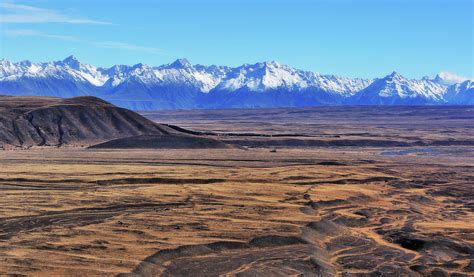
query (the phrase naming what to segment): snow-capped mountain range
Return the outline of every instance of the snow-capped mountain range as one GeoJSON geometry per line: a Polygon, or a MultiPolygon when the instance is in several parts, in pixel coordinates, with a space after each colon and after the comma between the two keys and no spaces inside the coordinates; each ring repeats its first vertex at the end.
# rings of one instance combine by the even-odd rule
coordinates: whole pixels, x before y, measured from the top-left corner
{"type": "Polygon", "coordinates": [[[395,72],[383,78],[372,79],[347,78],[300,70],[273,61],[253,64],[247,64],[237,67],[192,65],[185,59],[179,59],[170,64],[154,67],[143,64],[129,65],[116,65],[109,68],[102,68],[80,62],[73,55],[61,61],[42,63],[35,63],[24,61],[15,63],[5,60],[0,60],[0,94],[23,96],[32,95],[67,97],[90,95],[102,98],[120,106],[133,109],[219,108],[254,107],[281,107],[327,105],[424,105],[429,104],[444,105],[474,105],[474,83],[471,79],[458,84],[449,84],[439,75],[432,79],[410,80],[395,72]]]}

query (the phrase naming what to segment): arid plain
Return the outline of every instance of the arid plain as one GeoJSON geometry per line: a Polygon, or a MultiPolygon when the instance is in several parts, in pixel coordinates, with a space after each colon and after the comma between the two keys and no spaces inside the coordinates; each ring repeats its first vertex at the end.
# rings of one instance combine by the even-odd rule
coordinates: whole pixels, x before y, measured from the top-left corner
{"type": "Polygon", "coordinates": [[[141,114],[155,121],[179,126],[228,143],[231,147],[219,149],[125,149],[69,147],[36,147],[26,150],[0,150],[0,275],[63,276],[209,276],[228,275],[251,276],[286,276],[290,275],[319,276],[473,276],[474,267],[474,107],[328,107],[292,109],[146,112],[141,114]]]}

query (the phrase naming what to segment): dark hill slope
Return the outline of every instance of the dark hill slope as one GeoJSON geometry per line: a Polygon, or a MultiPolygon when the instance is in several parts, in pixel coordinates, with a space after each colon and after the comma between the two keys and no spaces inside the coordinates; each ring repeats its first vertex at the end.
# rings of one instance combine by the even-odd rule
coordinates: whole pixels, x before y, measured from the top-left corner
{"type": "MultiPolygon", "coordinates": [[[[0,96],[0,146],[15,146],[19,147],[42,146],[83,145],[90,145],[121,138],[145,135],[153,135],[164,139],[168,136],[186,136],[191,143],[196,136],[191,136],[165,125],[157,124],[132,111],[117,107],[98,98],[92,97],[81,97],[65,99],[42,97],[20,97],[0,96]]],[[[218,144],[219,141],[211,140],[218,144]]]]}
{"type": "Polygon", "coordinates": [[[145,149],[149,148],[156,149],[186,149],[219,148],[226,148],[231,147],[223,142],[210,138],[187,135],[182,135],[171,134],[167,135],[147,135],[123,138],[113,140],[109,141],[89,147],[90,148],[96,148],[127,149],[145,149]]]}

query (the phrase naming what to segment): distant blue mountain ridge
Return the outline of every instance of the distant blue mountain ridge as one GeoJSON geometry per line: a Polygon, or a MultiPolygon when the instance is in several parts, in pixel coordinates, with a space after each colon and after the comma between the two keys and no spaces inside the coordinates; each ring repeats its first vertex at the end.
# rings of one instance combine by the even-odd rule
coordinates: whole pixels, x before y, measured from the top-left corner
{"type": "Polygon", "coordinates": [[[102,68],[82,63],[72,55],[61,61],[38,63],[24,61],[15,63],[5,60],[0,60],[0,94],[20,96],[40,96],[69,97],[89,95],[99,97],[122,107],[137,110],[170,109],[292,107],[329,105],[474,105],[474,81],[468,80],[458,83],[451,83],[438,75],[433,79],[425,77],[420,80],[408,79],[396,72],[381,78],[372,79],[348,78],[300,70],[272,61],[253,64],[245,64],[239,67],[192,65],[187,59],[179,59],[170,64],[154,67],[143,64],[129,65],[116,65],[109,68],[102,68]]]}

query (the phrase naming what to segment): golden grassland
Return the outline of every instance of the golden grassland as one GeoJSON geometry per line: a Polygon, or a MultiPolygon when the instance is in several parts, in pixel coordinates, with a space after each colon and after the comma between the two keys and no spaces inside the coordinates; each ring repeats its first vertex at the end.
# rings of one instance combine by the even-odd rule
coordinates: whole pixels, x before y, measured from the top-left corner
{"type": "Polygon", "coordinates": [[[463,157],[410,155],[400,156],[382,156],[379,149],[282,149],[272,154],[268,149],[182,150],[90,150],[79,148],[0,151],[0,274],[22,274],[36,276],[113,276],[121,273],[179,275],[193,272],[198,275],[278,273],[288,275],[311,271],[328,275],[388,272],[428,275],[435,272],[472,274],[472,251],[474,243],[474,215],[472,205],[473,158],[467,155],[463,157]],[[201,247],[164,257],[160,250],[173,250],[186,245],[197,245],[201,247]],[[271,242],[247,244],[236,250],[229,242],[248,243],[257,238],[270,238],[271,242]],[[226,245],[218,251],[211,247],[216,241],[226,245]],[[302,241],[288,242],[282,238],[298,238],[302,241]],[[184,262],[188,271],[182,271],[184,262]]]}

